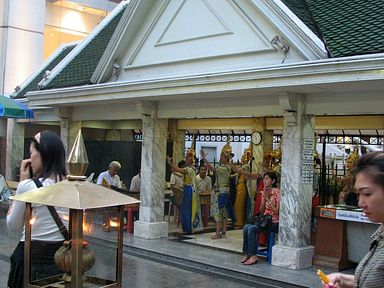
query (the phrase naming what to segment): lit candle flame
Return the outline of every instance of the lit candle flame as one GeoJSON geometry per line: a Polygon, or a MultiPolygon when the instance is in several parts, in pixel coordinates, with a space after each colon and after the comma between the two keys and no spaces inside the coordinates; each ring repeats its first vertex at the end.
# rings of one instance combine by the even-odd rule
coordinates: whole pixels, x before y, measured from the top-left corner
{"type": "Polygon", "coordinates": [[[112,219],[110,219],[109,223],[110,221],[110,227],[118,227],[118,222],[112,219]]]}
{"type": "Polygon", "coordinates": [[[30,225],[33,225],[35,223],[36,219],[36,217],[32,217],[30,220],[30,225]]]}

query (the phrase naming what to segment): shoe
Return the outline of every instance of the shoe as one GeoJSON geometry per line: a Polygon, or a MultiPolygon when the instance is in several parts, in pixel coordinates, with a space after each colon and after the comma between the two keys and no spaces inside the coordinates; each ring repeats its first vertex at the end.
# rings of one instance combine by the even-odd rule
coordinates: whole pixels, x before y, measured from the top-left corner
{"type": "Polygon", "coordinates": [[[252,256],[242,264],[247,265],[252,265],[257,264],[257,263],[259,259],[258,260],[257,256],[252,256]]]}

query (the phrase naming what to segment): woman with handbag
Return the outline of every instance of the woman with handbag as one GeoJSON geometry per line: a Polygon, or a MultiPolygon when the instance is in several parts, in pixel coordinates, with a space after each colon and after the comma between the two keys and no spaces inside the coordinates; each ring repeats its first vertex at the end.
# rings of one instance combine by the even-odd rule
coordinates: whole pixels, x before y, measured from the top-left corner
{"type": "Polygon", "coordinates": [[[257,222],[246,224],[243,228],[243,250],[244,256],[240,261],[245,265],[251,265],[255,264],[259,261],[257,254],[258,249],[259,233],[262,232],[277,232],[278,229],[280,198],[280,191],[277,187],[277,174],[271,171],[264,173],[263,177],[264,189],[262,192],[262,200],[260,208],[261,214],[266,215],[271,215],[271,222],[265,224],[265,221],[270,217],[259,217],[257,222]]]}
{"type": "MultiPolygon", "coordinates": [[[[20,169],[20,182],[16,191],[16,195],[36,189],[42,186],[47,186],[64,179],[67,174],[65,159],[65,150],[62,141],[55,133],[47,131],[42,131],[33,137],[30,147],[30,158],[22,161],[20,169]]],[[[54,207],[50,207],[43,205],[32,205],[32,218],[33,222],[31,232],[31,282],[44,278],[56,275],[61,274],[54,262],[54,254],[63,243],[64,239],[68,236],[66,228],[62,234],[59,229],[59,223],[63,226],[60,217],[54,207]]],[[[7,217],[7,226],[9,230],[20,232],[18,231],[22,230],[22,236],[20,241],[10,258],[11,266],[8,282],[8,288],[18,288],[24,287],[23,283],[24,279],[24,250],[25,232],[24,225],[25,203],[18,201],[14,201],[10,207],[7,217]]],[[[61,217],[68,216],[67,208],[60,211],[61,217]]]]}

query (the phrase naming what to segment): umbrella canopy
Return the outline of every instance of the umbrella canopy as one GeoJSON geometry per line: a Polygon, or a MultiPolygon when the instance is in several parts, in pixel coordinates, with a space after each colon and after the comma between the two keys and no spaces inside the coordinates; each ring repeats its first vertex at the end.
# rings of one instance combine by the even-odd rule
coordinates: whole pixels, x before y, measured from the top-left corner
{"type": "Polygon", "coordinates": [[[131,197],[102,186],[85,181],[74,181],[64,180],[57,183],[10,197],[14,200],[36,204],[40,204],[61,207],[75,209],[88,209],[123,205],[140,203],[140,201],[131,197]]]}
{"type": "Polygon", "coordinates": [[[20,103],[8,97],[0,95],[0,117],[13,118],[34,118],[34,113],[31,109],[20,103]]]}

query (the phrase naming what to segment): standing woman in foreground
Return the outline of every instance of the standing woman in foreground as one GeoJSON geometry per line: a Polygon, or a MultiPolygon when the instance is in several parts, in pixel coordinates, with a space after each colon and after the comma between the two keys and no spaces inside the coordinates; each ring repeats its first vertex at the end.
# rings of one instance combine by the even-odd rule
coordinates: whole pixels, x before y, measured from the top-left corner
{"type": "Polygon", "coordinates": [[[355,182],[355,188],[359,195],[359,200],[358,205],[363,211],[370,221],[381,224],[371,238],[371,242],[370,249],[366,256],[361,260],[356,269],[354,275],[350,275],[341,273],[334,273],[327,275],[330,281],[329,286],[323,283],[323,287],[348,288],[356,288],[360,287],[369,288],[375,288],[384,287],[384,233],[383,229],[384,219],[384,152],[378,151],[363,155],[358,161],[354,170],[355,182]]]}
{"type": "MultiPolygon", "coordinates": [[[[20,169],[20,181],[15,195],[37,189],[35,182],[36,180],[41,182],[42,186],[48,186],[64,179],[66,175],[65,149],[61,140],[55,133],[47,131],[42,131],[33,137],[30,147],[30,158],[22,161],[20,169]],[[31,179],[30,172],[31,168],[33,172],[33,179],[31,179]]],[[[54,254],[58,248],[62,245],[64,238],[53,218],[47,206],[43,205],[32,205],[32,219],[34,220],[31,231],[31,281],[59,274],[61,273],[56,266],[54,262],[54,254]]],[[[25,202],[14,201],[9,209],[7,217],[7,226],[10,231],[20,231],[22,228],[22,236],[20,241],[10,258],[11,262],[11,268],[8,281],[8,288],[16,288],[23,287],[24,255],[25,227],[24,228],[25,202]]],[[[69,212],[65,209],[58,213],[63,216],[69,212]]]]}

